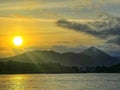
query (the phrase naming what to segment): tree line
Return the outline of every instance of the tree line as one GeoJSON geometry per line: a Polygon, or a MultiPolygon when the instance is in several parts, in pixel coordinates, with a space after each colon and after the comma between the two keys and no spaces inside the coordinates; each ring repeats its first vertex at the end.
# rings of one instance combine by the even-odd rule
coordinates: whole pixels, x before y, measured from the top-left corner
{"type": "Polygon", "coordinates": [[[39,64],[26,63],[11,61],[4,61],[6,62],[1,61],[0,64],[0,74],[30,74],[45,73],[120,73],[120,64],[115,65],[111,66],[104,66],[88,67],[84,67],[70,66],[62,65],[58,63],[48,62],[50,63],[37,63],[39,64]]]}

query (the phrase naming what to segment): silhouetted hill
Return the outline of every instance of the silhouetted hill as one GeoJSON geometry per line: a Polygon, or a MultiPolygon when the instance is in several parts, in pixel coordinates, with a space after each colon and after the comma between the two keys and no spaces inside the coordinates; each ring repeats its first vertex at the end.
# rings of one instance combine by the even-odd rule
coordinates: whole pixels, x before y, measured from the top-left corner
{"type": "Polygon", "coordinates": [[[18,62],[28,63],[32,63],[36,64],[41,63],[48,63],[50,62],[55,63],[59,63],[63,65],[74,66],[102,66],[113,65],[119,63],[120,63],[120,60],[116,59],[118,58],[113,57],[98,49],[94,47],[91,47],[85,50],[80,53],[69,52],[67,53],[60,53],[53,51],[46,51],[36,50],[21,54],[21,55],[14,56],[14,57],[7,58],[4,60],[10,60],[18,62]]]}

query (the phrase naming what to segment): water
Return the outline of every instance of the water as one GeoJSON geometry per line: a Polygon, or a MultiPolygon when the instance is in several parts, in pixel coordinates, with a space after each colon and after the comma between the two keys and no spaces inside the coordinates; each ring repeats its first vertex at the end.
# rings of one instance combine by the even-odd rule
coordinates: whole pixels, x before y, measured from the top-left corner
{"type": "Polygon", "coordinates": [[[0,90],[120,90],[120,74],[24,74],[22,75],[0,75],[0,90]]]}

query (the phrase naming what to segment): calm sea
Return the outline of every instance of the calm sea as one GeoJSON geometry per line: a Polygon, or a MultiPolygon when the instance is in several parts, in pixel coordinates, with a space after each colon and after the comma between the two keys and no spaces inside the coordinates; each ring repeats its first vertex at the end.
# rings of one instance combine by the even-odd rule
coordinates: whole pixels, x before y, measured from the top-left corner
{"type": "Polygon", "coordinates": [[[19,74],[21,75],[0,75],[0,90],[120,90],[120,74],[21,74],[23,75],[19,74]]]}

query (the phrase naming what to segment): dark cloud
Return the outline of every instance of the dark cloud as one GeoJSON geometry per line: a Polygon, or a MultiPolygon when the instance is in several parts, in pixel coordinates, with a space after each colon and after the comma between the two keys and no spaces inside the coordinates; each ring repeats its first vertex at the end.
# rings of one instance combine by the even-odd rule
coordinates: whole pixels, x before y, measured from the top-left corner
{"type": "Polygon", "coordinates": [[[96,35],[98,33],[95,31],[91,30],[90,26],[89,26],[86,24],[76,23],[70,22],[66,20],[62,19],[61,21],[60,19],[57,23],[57,25],[62,27],[65,28],[77,31],[84,32],[90,34],[96,35]]]}
{"type": "Polygon", "coordinates": [[[67,30],[72,30],[80,32],[85,32],[83,33],[89,34],[102,39],[106,39],[106,41],[109,37],[113,37],[117,36],[119,38],[114,38],[112,41],[112,38],[109,42],[108,40],[107,43],[114,43],[118,45],[120,45],[119,43],[120,35],[119,37],[120,33],[120,18],[118,17],[114,17],[110,15],[106,14],[102,15],[101,15],[98,20],[99,21],[89,22],[83,23],[79,23],[68,21],[64,19],[59,20],[57,23],[58,26],[65,28],[67,28],[67,30]]]}

